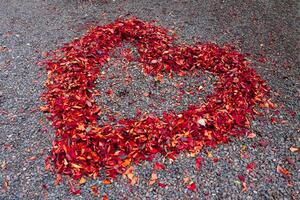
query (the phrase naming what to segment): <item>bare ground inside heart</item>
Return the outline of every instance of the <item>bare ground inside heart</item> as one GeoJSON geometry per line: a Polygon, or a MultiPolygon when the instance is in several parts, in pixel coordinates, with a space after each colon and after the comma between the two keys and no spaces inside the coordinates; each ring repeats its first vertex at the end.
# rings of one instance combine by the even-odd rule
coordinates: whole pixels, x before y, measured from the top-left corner
{"type": "Polygon", "coordinates": [[[216,77],[208,73],[204,73],[200,71],[194,73],[182,75],[175,75],[171,79],[166,73],[161,80],[157,80],[157,78],[150,75],[145,75],[140,64],[136,61],[138,56],[136,50],[131,46],[126,44],[119,48],[111,55],[111,59],[102,69],[101,76],[97,81],[97,89],[100,91],[101,95],[95,99],[97,103],[102,109],[102,113],[99,119],[99,124],[107,122],[114,124],[120,119],[127,118],[134,118],[144,114],[154,114],[162,117],[163,112],[179,112],[188,108],[189,106],[203,104],[207,96],[213,92],[213,85],[216,80],[216,77]],[[134,62],[128,62],[122,54],[127,50],[132,50],[133,58],[134,62]]]}

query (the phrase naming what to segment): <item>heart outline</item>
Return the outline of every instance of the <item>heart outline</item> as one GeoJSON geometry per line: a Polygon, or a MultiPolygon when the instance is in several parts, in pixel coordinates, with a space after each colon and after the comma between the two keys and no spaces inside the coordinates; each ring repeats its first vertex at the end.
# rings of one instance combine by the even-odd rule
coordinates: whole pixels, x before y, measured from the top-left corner
{"type": "Polygon", "coordinates": [[[128,165],[132,162],[139,162],[146,159],[150,160],[155,154],[160,153],[173,160],[179,152],[186,151],[196,154],[205,146],[214,146],[218,144],[228,142],[231,136],[239,136],[245,134],[250,124],[249,120],[256,114],[254,108],[258,104],[266,103],[266,96],[269,89],[264,82],[250,66],[244,55],[227,46],[221,47],[211,43],[207,44],[197,43],[193,45],[173,45],[176,37],[169,34],[167,30],[136,18],[119,19],[112,23],[107,25],[96,27],[82,37],[49,54],[50,59],[43,62],[48,72],[48,78],[46,82],[47,91],[43,95],[43,99],[46,103],[42,110],[50,113],[49,118],[56,130],[56,136],[51,153],[46,162],[48,167],[51,160],[54,164],[55,172],[70,175],[76,180],[85,175],[95,178],[99,175],[99,170],[104,169],[108,175],[113,178],[118,174],[123,173],[128,165]],[[134,119],[119,120],[123,127],[115,128],[109,125],[105,125],[100,128],[97,124],[97,115],[101,110],[95,103],[94,96],[98,94],[95,88],[95,82],[100,72],[98,65],[103,66],[109,59],[109,52],[124,41],[133,43],[138,49],[145,73],[150,73],[155,76],[160,75],[162,70],[169,74],[192,70],[204,70],[214,74],[220,79],[216,85],[213,94],[208,96],[206,103],[198,107],[193,107],[179,113],[169,113],[160,118],[155,116],[146,116],[138,121],[134,119]]]}

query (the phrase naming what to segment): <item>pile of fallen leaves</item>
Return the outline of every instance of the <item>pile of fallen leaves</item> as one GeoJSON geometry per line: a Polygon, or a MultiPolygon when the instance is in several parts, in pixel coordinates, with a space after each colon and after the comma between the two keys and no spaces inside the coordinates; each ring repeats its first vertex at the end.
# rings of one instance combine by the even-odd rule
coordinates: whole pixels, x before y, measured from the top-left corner
{"type": "MultiPolygon", "coordinates": [[[[258,105],[265,107],[273,107],[272,102],[265,97],[268,89],[263,80],[250,67],[246,57],[229,46],[221,47],[214,44],[197,43],[193,45],[184,44],[180,45],[175,43],[176,36],[167,30],[153,24],[134,18],[124,20],[120,19],[110,24],[93,28],[84,36],[66,44],[62,48],[49,53],[48,59],[43,62],[48,72],[48,78],[45,84],[47,90],[42,97],[46,104],[40,108],[49,113],[48,117],[56,131],[56,135],[51,153],[46,162],[46,168],[51,168],[49,163],[53,162],[55,173],[67,175],[78,181],[85,175],[95,179],[103,169],[109,177],[113,178],[125,172],[132,163],[138,163],[143,160],[151,160],[157,153],[174,160],[179,152],[186,152],[195,155],[205,146],[215,146],[219,144],[228,142],[232,136],[240,136],[246,134],[249,127],[251,118],[258,113],[254,108],[258,105]],[[218,77],[213,94],[207,97],[207,101],[202,105],[195,105],[179,113],[166,113],[162,116],[146,115],[132,119],[122,119],[114,126],[108,123],[100,126],[97,120],[101,114],[101,107],[95,103],[95,97],[101,95],[96,89],[96,81],[101,74],[101,69],[110,59],[111,53],[124,42],[132,44],[137,50],[139,55],[137,60],[145,74],[154,76],[159,80],[164,76],[185,75],[198,70],[210,73],[218,77]]],[[[126,49],[125,58],[130,62],[134,60],[131,49],[126,49]]]]}

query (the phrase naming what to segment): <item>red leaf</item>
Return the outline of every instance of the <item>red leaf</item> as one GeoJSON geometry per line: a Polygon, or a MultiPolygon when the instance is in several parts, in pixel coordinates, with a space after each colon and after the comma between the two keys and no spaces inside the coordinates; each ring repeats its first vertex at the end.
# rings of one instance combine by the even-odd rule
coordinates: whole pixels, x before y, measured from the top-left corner
{"type": "Polygon", "coordinates": [[[108,197],[105,193],[103,196],[103,200],[108,200],[108,197]]]}
{"type": "Polygon", "coordinates": [[[162,164],[157,162],[154,164],[154,170],[164,170],[165,168],[166,167],[162,164]]]}
{"type": "Polygon", "coordinates": [[[250,172],[252,172],[255,167],[256,166],[254,162],[250,162],[252,163],[248,163],[246,167],[246,169],[250,172]]]}
{"type": "Polygon", "coordinates": [[[199,170],[201,169],[202,163],[203,158],[200,156],[196,158],[196,169],[199,170]]]}
{"type": "Polygon", "coordinates": [[[187,187],[189,190],[194,191],[196,190],[196,185],[193,181],[192,183],[190,183],[187,187]]]}
{"type": "Polygon", "coordinates": [[[167,185],[163,183],[159,182],[158,181],[158,186],[162,188],[166,188],[167,185]]]}
{"type": "Polygon", "coordinates": [[[96,185],[93,185],[92,187],[91,185],[91,189],[93,193],[94,197],[97,197],[99,193],[98,191],[98,187],[96,185]]]}
{"type": "Polygon", "coordinates": [[[245,182],[245,176],[241,175],[238,175],[238,177],[241,182],[245,182]]]}

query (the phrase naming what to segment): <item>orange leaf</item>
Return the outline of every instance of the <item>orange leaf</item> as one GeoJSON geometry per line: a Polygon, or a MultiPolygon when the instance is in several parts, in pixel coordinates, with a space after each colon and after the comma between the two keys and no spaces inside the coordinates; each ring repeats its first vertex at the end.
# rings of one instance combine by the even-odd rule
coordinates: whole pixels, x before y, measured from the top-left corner
{"type": "Polygon", "coordinates": [[[130,157],[129,159],[127,159],[121,164],[123,167],[127,167],[131,162],[131,161],[130,157]]]}
{"type": "Polygon", "coordinates": [[[102,183],[106,185],[111,184],[111,181],[107,179],[103,180],[102,183]]]}
{"type": "Polygon", "coordinates": [[[289,175],[289,171],[286,169],[278,165],[277,168],[277,172],[282,174],[285,175],[289,175]]]}
{"type": "Polygon", "coordinates": [[[135,169],[133,168],[135,167],[131,166],[122,174],[124,175],[128,175],[126,174],[133,173],[131,172],[135,169]]]}
{"type": "Polygon", "coordinates": [[[47,105],[43,105],[45,106],[40,106],[40,110],[43,112],[45,112],[49,111],[49,106],[47,105]]]}
{"type": "Polygon", "coordinates": [[[212,152],[208,151],[207,150],[207,155],[209,158],[213,158],[213,156],[212,152]]]}

